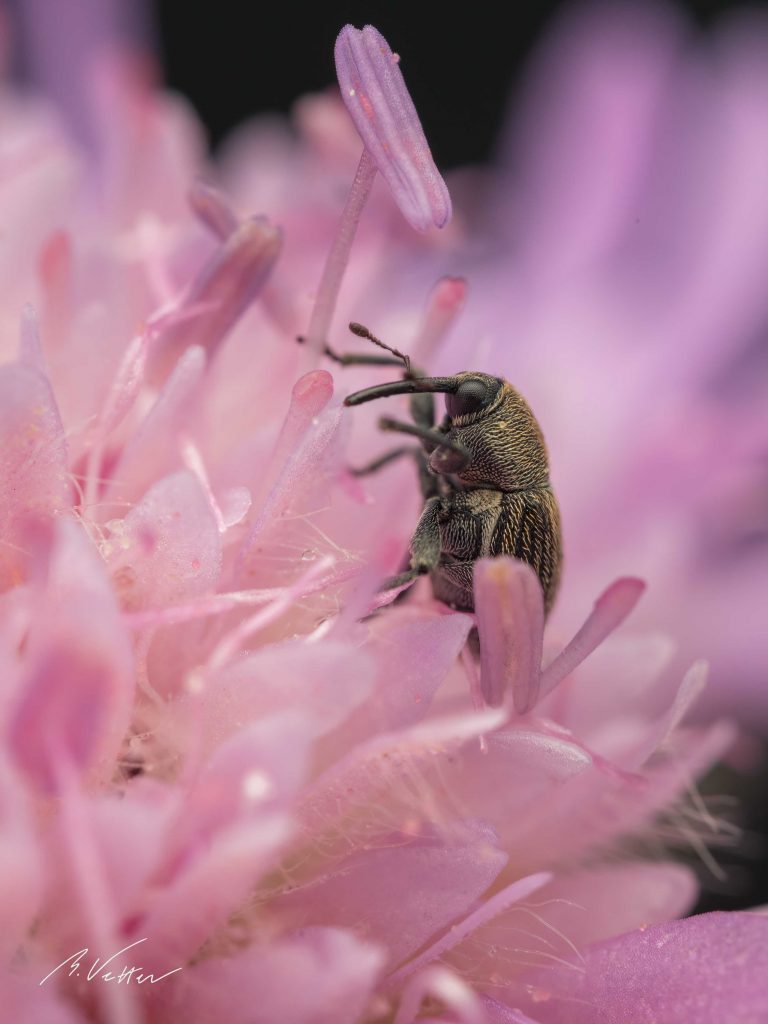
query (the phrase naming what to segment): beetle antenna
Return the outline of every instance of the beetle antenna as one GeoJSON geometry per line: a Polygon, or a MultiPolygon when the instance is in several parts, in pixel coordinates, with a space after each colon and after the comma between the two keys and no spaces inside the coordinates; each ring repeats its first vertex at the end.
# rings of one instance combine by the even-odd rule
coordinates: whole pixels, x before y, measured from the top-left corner
{"type": "Polygon", "coordinates": [[[349,322],[349,330],[355,335],[370,341],[379,347],[389,352],[403,362],[407,377],[412,374],[410,357],[385,343],[372,334],[370,330],[362,324],[355,322],[349,322]]]}

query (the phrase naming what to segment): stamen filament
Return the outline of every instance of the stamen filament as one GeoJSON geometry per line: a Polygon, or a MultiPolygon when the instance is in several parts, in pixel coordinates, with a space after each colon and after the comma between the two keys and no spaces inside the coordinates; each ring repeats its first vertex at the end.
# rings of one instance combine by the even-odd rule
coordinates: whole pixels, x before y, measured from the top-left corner
{"type": "Polygon", "coordinates": [[[346,203],[335,240],[327,258],[316,296],[306,336],[307,347],[314,353],[319,353],[325,345],[337,300],[362,211],[368,199],[377,170],[376,164],[364,148],[346,203]]]}

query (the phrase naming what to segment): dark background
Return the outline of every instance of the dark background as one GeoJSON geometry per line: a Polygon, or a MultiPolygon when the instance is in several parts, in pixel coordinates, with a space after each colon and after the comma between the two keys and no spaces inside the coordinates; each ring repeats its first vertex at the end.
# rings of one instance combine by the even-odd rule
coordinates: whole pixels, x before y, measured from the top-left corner
{"type": "MultiPolygon", "coordinates": [[[[293,100],[304,92],[321,89],[334,81],[333,42],[343,24],[375,24],[402,59],[406,80],[424,124],[438,165],[444,169],[485,159],[489,155],[500,119],[526,57],[558,10],[568,5],[566,0],[520,0],[504,5],[504,18],[511,28],[502,28],[499,6],[489,3],[464,4],[465,16],[449,15],[445,5],[408,0],[295,3],[252,4],[236,0],[189,2],[155,0],[154,7],[167,84],[189,96],[207,127],[214,145],[233,127],[255,112],[288,111],[293,100]]],[[[735,4],[725,0],[690,0],[676,3],[704,30],[735,4]]],[[[642,5],[653,0],[633,0],[642,5]]]]}
{"type": "MultiPolygon", "coordinates": [[[[527,57],[556,15],[570,0],[522,0],[506,5],[504,16],[513,28],[502,30],[498,8],[488,3],[467,5],[465,17],[450,16],[442,5],[411,2],[337,2],[248,4],[234,0],[195,2],[155,0],[156,33],[166,84],[189,97],[206,126],[214,148],[230,129],[257,112],[289,112],[292,102],[303,93],[324,88],[335,81],[332,52],[335,38],[343,24],[375,24],[402,59],[405,76],[437,162],[442,170],[491,157],[497,130],[527,57]]],[[[757,778],[720,767],[701,787],[715,814],[737,824],[743,833],[711,851],[724,876],[719,878],[693,849],[682,851],[701,878],[702,896],[696,910],[739,909],[768,902],[768,774],[757,778]],[[734,805],[719,804],[718,794],[739,794],[734,805]]],[[[734,7],[747,6],[723,0],[681,0],[676,4],[704,34],[734,7]]]]}

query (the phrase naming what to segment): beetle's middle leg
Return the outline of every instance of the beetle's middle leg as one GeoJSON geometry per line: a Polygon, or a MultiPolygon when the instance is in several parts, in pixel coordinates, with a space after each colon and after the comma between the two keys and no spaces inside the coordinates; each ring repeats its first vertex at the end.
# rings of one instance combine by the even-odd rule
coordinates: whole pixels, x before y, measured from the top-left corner
{"type": "Polygon", "coordinates": [[[404,433],[419,438],[426,452],[430,454],[438,448],[446,449],[454,455],[450,460],[450,467],[444,472],[453,473],[457,472],[472,458],[467,448],[458,441],[449,438],[439,429],[422,425],[418,423],[410,424],[384,417],[379,420],[379,427],[384,431],[404,433]]]}
{"type": "Polygon", "coordinates": [[[439,563],[441,551],[441,539],[439,525],[439,514],[442,500],[436,496],[428,499],[425,505],[410,544],[410,568],[387,580],[382,585],[381,590],[392,589],[432,571],[439,563]]]}

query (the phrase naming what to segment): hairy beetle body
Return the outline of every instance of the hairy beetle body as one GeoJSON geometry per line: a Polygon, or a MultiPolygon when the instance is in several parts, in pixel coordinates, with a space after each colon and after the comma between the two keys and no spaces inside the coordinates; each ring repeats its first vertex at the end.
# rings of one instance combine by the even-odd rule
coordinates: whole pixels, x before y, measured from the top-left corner
{"type": "Polygon", "coordinates": [[[435,597],[458,610],[473,610],[472,571],[474,562],[480,558],[501,555],[511,555],[531,565],[541,581],[546,610],[551,607],[557,590],[561,560],[559,509],[553,493],[549,487],[538,487],[523,491],[505,492],[483,489],[464,491],[453,488],[438,499],[437,517],[441,552],[437,566],[429,570],[435,597]]]}
{"type": "MultiPolygon", "coordinates": [[[[423,377],[414,372],[406,356],[390,348],[397,360],[363,356],[359,361],[383,363],[402,362],[405,366],[404,379],[358,391],[344,399],[349,407],[392,395],[409,394],[413,425],[386,419],[380,421],[381,428],[417,436],[421,441],[421,449],[398,449],[361,472],[376,470],[396,456],[410,451],[417,456],[425,505],[410,545],[411,569],[389,583],[398,583],[428,572],[436,598],[457,609],[473,611],[473,567],[478,558],[509,554],[531,565],[541,582],[546,612],[551,608],[558,588],[562,558],[561,526],[558,505],[550,485],[547,453],[542,432],[525,399],[504,379],[468,370],[450,377],[423,377]],[[446,394],[446,414],[441,424],[435,425],[433,393],[446,394]]],[[[349,325],[355,333],[388,348],[359,325],[349,325]]]]}

